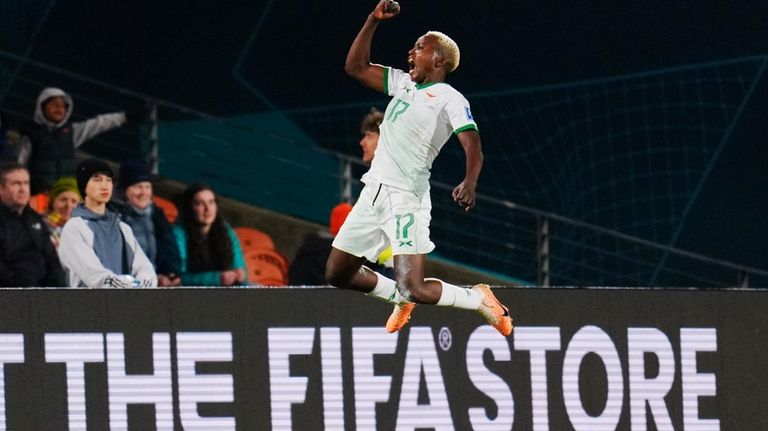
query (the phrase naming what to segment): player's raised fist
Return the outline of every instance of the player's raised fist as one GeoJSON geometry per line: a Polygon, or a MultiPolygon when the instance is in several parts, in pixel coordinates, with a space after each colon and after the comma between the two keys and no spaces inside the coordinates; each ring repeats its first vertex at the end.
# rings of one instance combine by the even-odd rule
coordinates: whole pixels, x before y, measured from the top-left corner
{"type": "Polygon", "coordinates": [[[399,14],[400,10],[400,6],[397,1],[387,0],[380,0],[373,12],[374,18],[381,20],[391,18],[399,14]]]}

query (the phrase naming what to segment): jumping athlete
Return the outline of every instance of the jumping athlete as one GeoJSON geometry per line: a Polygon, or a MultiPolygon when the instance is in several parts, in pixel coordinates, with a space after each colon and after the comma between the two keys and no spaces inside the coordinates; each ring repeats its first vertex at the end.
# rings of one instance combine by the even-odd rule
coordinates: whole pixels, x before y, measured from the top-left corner
{"type": "Polygon", "coordinates": [[[430,169],[433,161],[452,133],[456,134],[466,154],[466,177],[452,192],[453,200],[468,212],[475,206],[475,191],[483,160],[480,137],[467,100],[456,90],[444,82],[447,74],[458,68],[460,57],[458,45],[443,33],[431,31],[418,38],[408,53],[408,72],[371,63],[370,54],[373,35],[380,21],[390,19],[400,13],[398,2],[380,0],[351,45],[346,60],[345,71],[364,85],[393,97],[386,109],[380,128],[379,145],[369,171],[361,178],[365,185],[356,204],[335,239],[326,267],[326,278],[332,286],[364,292],[368,295],[394,304],[394,310],[386,325],[388,332],[399,331],[408,321],[416,304],[431,304],[477,311],[504,336],[511,334],[513,327],[508,309],[498,301],[487,284],[479,284],[469,289],[456,286],[434,278],[424,278],[425,256],[435,248],[429,236],[431,206],[429,184],[430,169]],[[391,243],[393,250],[396,282],[372,271],[362,265],[366,258],[373,259],[391,243]]]}

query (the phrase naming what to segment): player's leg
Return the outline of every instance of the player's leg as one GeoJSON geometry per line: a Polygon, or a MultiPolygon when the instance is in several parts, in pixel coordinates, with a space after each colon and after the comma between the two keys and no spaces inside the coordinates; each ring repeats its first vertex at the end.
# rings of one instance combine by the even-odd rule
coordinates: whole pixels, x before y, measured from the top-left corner
{"type": "Polygon", "coordinates": [[[326,279],[331,286],[358,291],[377,299],[397,305],[408,303],[399,293],[395,281],[369,269],[363,265],[365,258],[356,256],[333,247],[326,265],[326,279]]]}
{"type": "Polygon", "coordinates": [[[438,280],[434,279],[424,279],[425,254],[404,254],[394,256],[394,263],[395,277],[400,294],[408,300],[412,302],[424,304],[437,304],[440,297],[442,286],[438,280]]]}
{"type": "MultiPolygon", "coordinates": [[[[395,260],[395,271],[398,289],[403,297],[412,302],[478,311],[492,326],[505,336],[511,334],[513,328],[510,314],[508,310],[495,296],[488,285],[480,284],[468,289],[450,284],[435,278],[424,278],[425,255],[396,255],[395,260]]],[[[403,316],[407,310],[396,307],[393,316],[399,311],[399,315],[396,319],[404,326],[410,316],[410,312],[403,316]]]]}
{"type": "Polygon", "coordinates": [[[373,290],[377,282],[377,277],[370,271],[363,270],[364,257],[358,257],[351,254],[332,247],[329,257],[326,264],[325,277],[329,284],[335,287],[354,290],[367,293],[373,290]]]}
{"type": "Polygon", "coordinates": [[[333,242],[333,246],[326,267],[326,279],[332,286],[359,291],[377,299],[395,304],[400,304],[406,302],[400,295],[395,285],[395,281],[370,270],[362,265],[366,257],[373,259],[381,253],[389,244],[380,224],[380,205],[375,205],[380,197],[382,185],[371,186],[366,185],[362,191],[358,200],[344,222],[333,242]]]}

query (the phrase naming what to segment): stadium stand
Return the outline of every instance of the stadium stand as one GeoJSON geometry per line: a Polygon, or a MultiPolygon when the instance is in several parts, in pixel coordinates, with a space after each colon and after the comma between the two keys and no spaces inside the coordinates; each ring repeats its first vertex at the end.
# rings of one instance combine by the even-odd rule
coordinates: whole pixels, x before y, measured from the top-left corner
{"type": "Polygon", "coordinates": [[[248,278],[251,283],[267,286],[286,286],[288,283],[288,261],[284,256],[275,250],[263,248],[253,248],[248,250],[244,251],[244,257],[248,271],[248,278]]]}
{"type": "Polygon", "coordinates": [[[244,252],[256,249],[265,249],[274,250],[275,247],[272,238],[266,233],[255,228],[243,227],[236,227],[234,229],[237,236],[240,241],[241,247],[244,252]]]}
{"type": "Polygon", "coordinates": [[[162,208],[167,219],[169,223],[174,224],[178,217],[178,209],[172,200],[168,199],[158,196],[154,196],[154,202],[158,207],[162,208]]]}
{"type": "MultiPolygon", "coordinates": [[[[474,275],[456,282],[473,283],[540,285],[692,286],[723,287],[767,285],[768,273],[755,263],[743,264],[727,255],[713,257],[680,249],[673,245],[700,187],[748,102],[768,57],[758,56],[590,81],[469,96],[476,101],[478,123],[503,125],[504,129],[484,128],[484,146],[488,151],[489,164],[480,204],[468,218],[449,198],[455,172],[433,172],[433,235],[438,248],[430,257],[450,272],[457,267],[474,275]],[[556,115],[554,129],[543,125],[524,137],[533,149],[539,137],[567,149],[570,140],[583,140],[598,153],[606,155],[605,163],[574,164],[603,175],[605,165],[621,173],[623,156],[596,150],[618,127],[647,148],[631,156],[635,167],[646,169],[640,161],[660,157],[676,161],[677,149],[672,144],[655,149],[651,145],[668,142],[641,134],[649,124],[671,124],[681,117],[698,119],[695,124],[681,126],[692,147],[680,148],[688,154],[699,154],[695,165],[679,172],[654,163],[649,172],[636,172],[618,183],[598,176],[583,188],[577,181],[562,187],[595,190],[591,196],[611,201],[614,195],[628,198],[618,206],[566,214],[562,209],[579,210],[568,201],[576,194],[565,193],[566,200],[542,200],[540,206],[532,197],[549,195],[559,188],[542,179],[541,192],[499,181],[504,163],[533,163],[533,172],[550,172],[556,156],[541,157],[498,147],[511,130],[519,130],[508,122],[538,117],[543,108],[556,115]],[[622,113],[607,124],[599,111],[590,111],[588,134],[562,117],[588,100],[596,100],[604,87],[609,93],[601,112],[612,112],[614,105],[622,113]],[[660,109],[651,110],[641,101],[651,92],[643,84],[647,79],[668,93],[660,109]],[[669,217],[635,212],[621,216],[625,209],[641,210],[649,203],[670,208],[671,198],[677,211],[669,217]],[[632,227],[613,225],[616,220],[650,221],[651,233],[632,227]],[[631,120],[636,109],[656,113],[637,125],[631,120]],[[699,89],[708,95],[723,94],[722,99],[690,100],[699,89]],[[509,102],[519,107],[520,118],[499,108],[509,102]],[[605,224],[590,211],[618,216],[605,224]],[[676,115],[682,107],[700,115],[676,115]],[[637,187],[636,194],[624,193],[620,187],[637,187]],[[545,103],[549,95],[559,102],[552,108],[545,103]],[[715,128],[706,126],[711,116],[719,119],[715,128]],[[650,185],[650,181],[668,181],[667,186],[650,185]],[[685,174],[685,181],[676,181],[677,173],[685,174]],[[699,82],[697,73],[711,78],[699,82]],[[612,97],[625,92],[634,97],[612,97]],[[652,193],[669,189],[663,196],[652,193]]],[[[14,81],[0,107],[14,120],[27,117],[38,91],[54,78],[81,100],[77,113],[86,115],[153,102],[163,122],[154,124],[149,140],[137,136],[137,130],[119,129],[99,137],[83,151],[116,161],[149,154],[163,177],[186,183],[204,179],[223,196],[317,227],[326,219],[324,207],[358,195],[360,167],[342,152],[331,149],[335,142],[357,142],[336,132],[355,134],[360,113],[372,104],[338,105],[222,118],[31,61],[25,61],[25,74],[14,81]]],[[[292,256],[306,231],[293,229],[294,224],[245,219],[234,211],[226,215],[234,226],[255,227],[271,235],[279,252],[292,256]]],[[[568,179],[572,161],[565,159],[555,178],[568,179]]],[[[20,58],[0,51],[0,60],[14,65],[20,58]]],[[[454,158],[459,148],[455,146],[443,157],[454,158]]],[[[502,171],[524,172],[513,167],[502,171]]],[[[462,166],[459,162],[440,166],[462,166]]]]}

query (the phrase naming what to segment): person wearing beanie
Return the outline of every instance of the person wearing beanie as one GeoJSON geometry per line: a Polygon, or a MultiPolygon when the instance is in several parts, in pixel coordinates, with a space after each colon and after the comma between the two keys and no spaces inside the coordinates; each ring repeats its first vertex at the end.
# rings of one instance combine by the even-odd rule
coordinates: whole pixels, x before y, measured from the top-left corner
{"type": "Polygon", "coordinates": [[[51,238],[55,246],[58,247],[62,228],[70,218],[73,210],[82,200],[82,198],[78,188],[76,179],[73,177],[62,177],[55,182],[50,192],[50,198],[47,210],[43,215],[45,221],[51,233],[51,238]]]}
{"type": "Polygon", "coordinates": [[[352,209],[352,205],[348,203],[344,202],[335,206],[331,211],[329,227],[331,235],[335,237],[338,233],[347,217],[352,209]]]}
{"type": "Polygon", "coordinates": [[[58,253],[61,262],[68,274],[71,287],[157,287],[157,278],[151,263],[136,240],[130,226],[120,221],[117,213],[107,206],[112,196],[114,174],[110,166],[104,161],[93,158],[79,163],[76,168],[76,183],[84,201],[75,208],[69,221],[63,226],[58,253]]]}
{"type": "Polygon", "coordinates": [[[158,285],[164,287],[177,286],[181,284],[180,272],[181,268],[181,259],[177,243],[170,224],[162,208],[156,206],[153,202],[153,187],[148,163],[140,159],[123,161],[119,169],[119,185],[124,203],[120,206],[119,217],[132,228],[134,235],[147,256],[154,266],[158,277],[158,285]]]}
{"type": "MultiPolygon", "coordinates": [[[[320,285],[326,285],[325,274],[326,262],[331,251],[333,241],[353,207],[350,203],[342,202],[331,210],[328,229],[309,234],[304,239],[296,253],[289,269],[289,284],[294,285],[305,285],[309,286],[320,285]]],[[[391,277],[392,268],[388,268],[380,263],[366,262],[365,266],[391,277]]]]}

